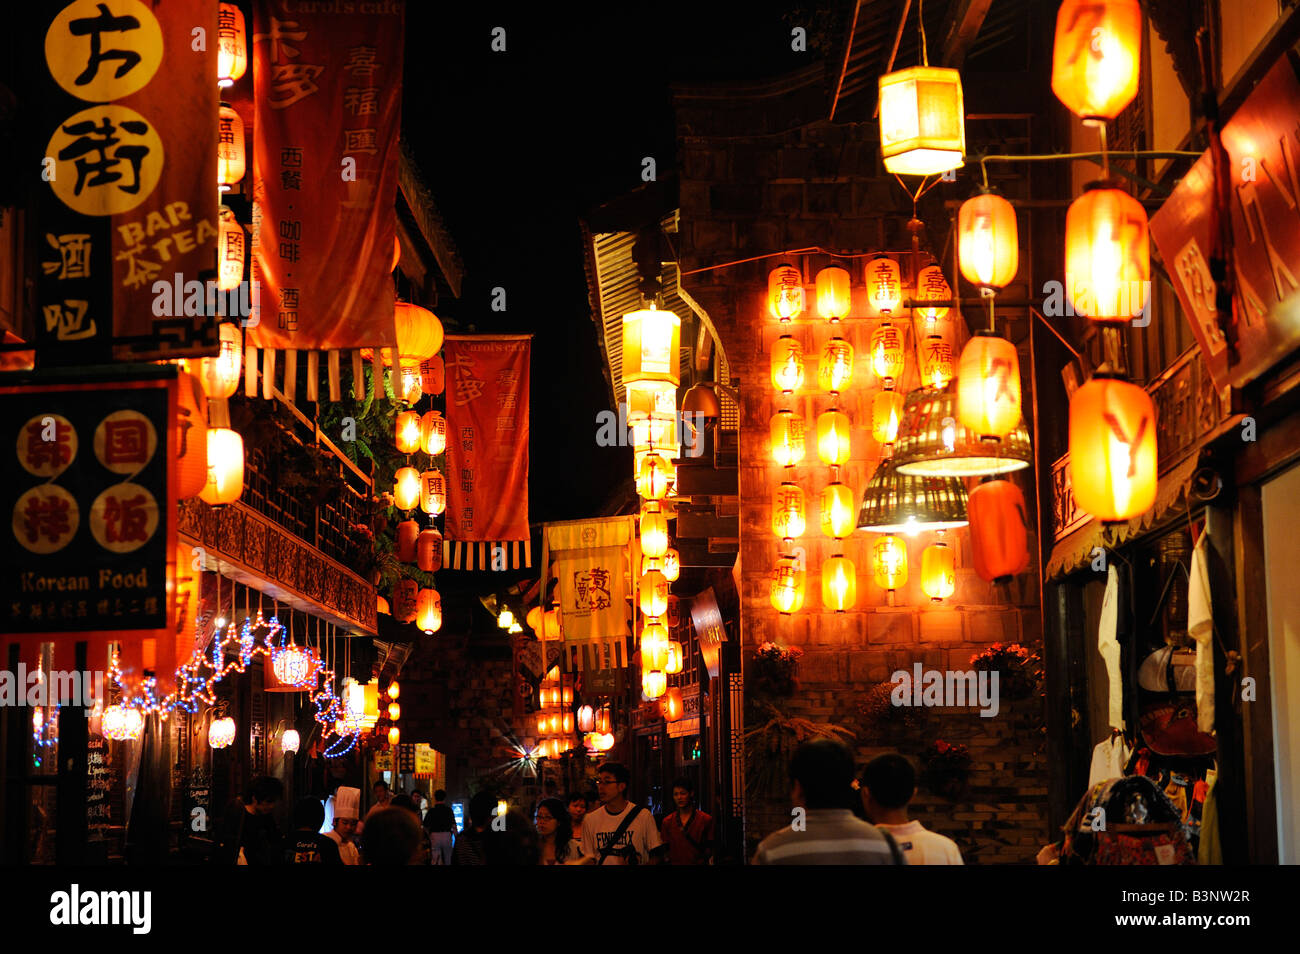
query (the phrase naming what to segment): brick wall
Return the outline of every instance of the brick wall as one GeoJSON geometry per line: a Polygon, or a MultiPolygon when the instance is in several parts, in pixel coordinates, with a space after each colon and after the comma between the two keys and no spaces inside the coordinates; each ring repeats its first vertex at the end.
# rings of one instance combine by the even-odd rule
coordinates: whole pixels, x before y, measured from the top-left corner
{"type": "MultiPolygon", "coordinates": [[[[821,607],[819,567],[837,548],[820,534],[818,498],[831,469],[817,460],[814,441],[796,475],[808,501],[808,529],[798,542],[808,553],[805,608],[785,618],[771,609],[768,578],[780,544],[770,528],[770,500],[783,472],[770,458],[768,420],[784,403],[769,381],[768,348],[780,331],[765,309],[767,271],[785,259],[770,259],[684,276],[683,286],[709,315],[741,395],[740,476],[741,632],[746,659],[764,640],[801,647],[800,690],[787,706],[791,714],[852,729],[859,763],[886,751],[899,751],[919,766],[920,751],[937,738],[968,744],[974,760],[969,795],[958,803],[919,791],[913,813],[929,827],[954,837],[970,862],[1029,862],[1047,837],[1042,699],[1004,703],[997,718],[983,719],[967,710],[924,710],[913,728],[882,728],[864,723],[858,708],[867,687],[918,661],[933,669],[969,669],[969,657],[999,639],[1041,647],[1036,564],[1006,587],[993,587],[973,574],[968,531],[949,532],[946,540],[957,549],[957,592],[936,606],[920,592],[920,553],[936,536],[926,532],[908,541],[910,577],[892,607],[870,576],[869,535],[856,532],[841,548],[857,567],[858,600],[854,611],[834,615],[821,607]]],[[[808,118],[807,97],[797,89],[749,97],[744,90],[712,88],[677,91],[681,226],[678,247],[683,271],[814,244],[846,253],[909,249],[910,198],[880,170],[874,122],[838,126],[808,118]],[[725,130],[714,120],[725,114],[725,130]]],[[[838,402],[854,421],[851,461],[839,475],[859,500],[881,452],[870,433],[870,402],[878,386],[864,360],[873,323],[847,322],[844,333],[858,356],[852,386],[838,402]]],[[[831,407],[830,397],[816,390],[816,356],[830,329],[812,313],[791,330],[805,345],[807,386],[789,404],[814,429],[817,414],[831,407]]],[[[746,821],[750,842],[790,822],[788,797],[773,795],[748,801],[746,821]]],[[[943,201],[967,195],[944,184],[923,201],[922,212],[940,244],[949,224],[943,201]]],[[[805,269],[806,280],[831,261],[827,255],[788,258],[805,269]]],[[[850,269],[856,289],[853,316],[867,315],[860,301],[861,258],[850,269]]],[[[959,317],[951,331],[958,350],[968,334],[959,317]]],[[[1033,487],[1023,478],[1019,482],[1033,506],[1033,487]]],[[[916,378],[914,350],[907,373],[916,378]]]]}

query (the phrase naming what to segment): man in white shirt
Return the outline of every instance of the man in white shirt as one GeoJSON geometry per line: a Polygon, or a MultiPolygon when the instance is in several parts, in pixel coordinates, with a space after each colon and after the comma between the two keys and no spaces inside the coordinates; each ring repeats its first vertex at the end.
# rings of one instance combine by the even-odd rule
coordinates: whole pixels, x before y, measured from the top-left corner
{"type": "Polygon", "coordinates": [[[924,828],[919,821],[909,820],[907,809],[915,790],[915,772],[907,759],[894,753],[877,757],[865,767],[860,784],[863,807],[872,824],[892,835],[902,850],[909,865],[964,865],[958,846],[952,839],[924,828]]]}
{"type": "Polygon", "coordinates": [[[602,805],[585,816],[582,831],[582,851],[584,858],[591,858],[597,864],[615,865],[657,863],[651,854],[661,846],[661,838],[652,813],[643,806],[631,804],[625,796],[630,777],[627,767],[615,762],[606,762],[599,766],[597,778],[597,795],[602,805]]]}
{"type": "MultiPolygon", "coordinates": [[[[324,836],[337,847],[334,851],[322,850],[322,861],[327,864],[360,865],[361,861],[355,839],[359,810],[361,790],[353,787],[339,787],[333,799],[333,829],[324,836]]],[[[327,847],[327,842],[322,842],[323,849],[327,847]]]]}

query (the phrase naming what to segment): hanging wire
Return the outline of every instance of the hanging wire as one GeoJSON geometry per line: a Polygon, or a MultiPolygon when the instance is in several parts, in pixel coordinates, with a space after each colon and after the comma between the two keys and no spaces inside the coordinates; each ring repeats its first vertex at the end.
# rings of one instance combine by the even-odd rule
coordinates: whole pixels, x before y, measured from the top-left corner
{"type": "Polygon", "coordinates": [[[1110,175],[1109,168],[1109,160],[1107,138],[1107,129],[1104,121],[1098,125],[1103,167],[1103,178],[1109,179],[1110,175]]]}
{"type": "Polygon", "coordinates": [[[922,65],[928,67],[928,54],[924,20],[923,4],[923,0],[918,0],[918,19],[922,57],[922,65]]]}

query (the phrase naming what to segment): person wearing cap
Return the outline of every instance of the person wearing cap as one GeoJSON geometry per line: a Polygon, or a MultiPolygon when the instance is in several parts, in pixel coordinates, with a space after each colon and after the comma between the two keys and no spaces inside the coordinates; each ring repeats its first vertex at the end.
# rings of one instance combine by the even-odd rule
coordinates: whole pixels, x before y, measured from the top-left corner
{"type": "Polygon", "coordinates": [[[351,787],[339,787],[334,797],[333,830],[327,833],[322,841],[321,861],[325,864],[360,865],[361,861],[358,849],[354,840],[357,828],[361,793],[360,789],[351,787]]]}

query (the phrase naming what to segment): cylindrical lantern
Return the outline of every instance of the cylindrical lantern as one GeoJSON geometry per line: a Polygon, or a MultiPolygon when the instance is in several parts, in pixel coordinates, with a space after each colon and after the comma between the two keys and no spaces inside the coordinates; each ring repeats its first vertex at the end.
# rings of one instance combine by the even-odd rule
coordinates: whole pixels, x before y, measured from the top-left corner
{"type": "Polygon", "coordinates": [[[902,538],[892,534],[885,534],[873,545],[872,554],[875,581],[880,588],[891,591],[898,589],[905,584],[908,578],[908,562],[906,546],[902,538]]]}
{"type": "Polygon", "coordinates": [[[829,558],[822,565],[822,598],[824,607],[839,612],[853,608],[856,602],[856,569],[852,561],[842,556],[837,555],[829,558]]]}
{"type": "Polygon", "coordinates": [[[641,578],[639,585],[639,605],[643,614],[648,617],[660,617],[666,613],[668,600],[668,581],[661,571],[650,571],[641,578]]]}
{"type": "Polygon", "coordinates": [[[768,305],[771,316],[784,322],[796,317],[804,310],[804,292],[801,273],[797,268],[789,265],[781,265],[769,272],[768,295],[768,305]]]}
{"type": "Polygon", "coordinates": [[[892,389],[895,379],[901,376],[905,367],[905,350],[900,327],[885,321],[873,332],[870,342],[870,360],[872,369],[886,389],[892,389]]]}
{"type": "Polygon", "coordinates": [[[424,529],[418,534],[416,543],[417,563],[419,569],[425,572],[437,572],[442,568],[443,558],[443,537],[436,529],[424,529]]]}
{"type": "Polygon", "coordinates": [[[602,734],[609,734],[612,730],[611,714],[607,705],[598,710],[596,717],[595,732],[602,734]]]}
{"type": "Polygon", "coordinates": [[[964,108],[960,72],[956,69],[921,65],[883,75],[878,77],[881,148],[885,170],[893,174],[929,176],[960,168],[964,163],[964,108]]]}
{"type": "Polygon", "coordinates": [[[953,549],[943,542],[937,542],[924,549],[922,556],[921,583],[922,591],[936,603],[952,596],[955,590],[955,555],[953,549]]]}
{"type": "Polygon", "coordinates": [[[679,674],[684,667],[684,657],[682,644],[678,641],[674,640],[670,640],[668,644],[668,660],[664,670],[666,674],[671,675],[679,674]]]}
{"type": "Polygon", "coordinates": [[[963,202],[958,211],[958,257],[960,271],[967,280],[980,288],[983,293],[990,294],[1013,282],[1018,269],[1018,236],[1015,210],[1007,200],[993,193],[982,193],[963,202]]]}
{"type": "Polygon", "coordinates": [[[399,359],[398,377],[394,384],[394,388],[400,400],[409,404],[414,404],[419,401],[423,394],[422,385],[423,378],[420,368],[420,364],[417,359],[403,357],[399,359]]]}
{"type": "Polygon", "coordinates": [[[823,489],[821,496],[821,527],[823,535],[837,539],[841,539],[850,535],[855,530],[855,505],[853,492],[848,486],[840,482],[832,482],[823,489]]]}
{"type": "Polygon", "coordinates": [[[420,505],[423,512],[435,515],[440,515],[446,510],[447,490],[445,478],[439,469],[434,468],[424,471],[420,476],[420,505]]]}
{"type": "Polygon", "coordinates": [[[400,684],[395,680],[389,684],[387,691],[388,698],[395,700],[399,698],[400,694],[400,684]]]}
{"type": "Polygon", "coordinates": [[[851,344],[844,339],[837,337],[833,337],[827,341],[821,352],[818,368],[818,378],[821,389],[834,395],[847,387],[851,380],[853,372],[854,350],[851,344]]]}
{"type": "Polygon", "coordinates": [[[643,458],[639,465],[636,478],[636,490],[641,497],[648,500],[661,500],[667,495],[668,487],[667,469],[664,458],[657,454],[651,454],[643,458]]]}
{"type": "Polygon", "coordinates": [[[400,729],[396,726],[392,726],[388,731],[387,736],[389,744],[395,746],[399,744],[400,738],[400,729]]]}
{"type": "Polygon", "coordinates": [[[579,708],[577,715],[577,721],[578,731],[585,733],[594,731],[595,722],[595,712],[592,706],[588,705],[584,705],[579,708]]]}
{"type": "Polygon", "coordinates": [[[1122,189],[1106,187],[1106,183],[1093,183],[1068,208],[1065,235],[1065,266],[1066,292],[1076,313],[1100,322],[1125,323],[1146,309],[1150,279],[1148,220],[1145,209],[1122,189]]]}
{"type": "Polygon", "coordinates": [[[417,506],[420,500],[420,473],[413,467],[406,466],[398,469],[395,474],[394,501],[399,510],[412,510],[417,506]]]}
{"type": "MultiPolygon", "coordinates": [[[[914,301],[921,302],[948,301],[952,299],[952,292],[942,268],[935,263],[921,269],[917,274],[914,301]]],[[[931,328],[935,322],[946,317],[950,308],[946,306],[930,305],[926,304],[914,308],[914,315],[925,321],[931,328]]]]}
{"type": "Polygon", "coordinates": [[[122,705],[112,705],[104,709],[101,716],[101,733],[112,741],[133,741],[139,739],[143,729],[144,717],[140,710],[122,705]]]}
{"type": "Polygon", "coordinates": [[[804,380],[803,347],[799,340],[789,335],[782,335],[773,342],[770,353],[771,382],[776,389],[786,393],[791,393],[802,387],[804,380]]]}
{"type": "Polygon", "coordinates": [[[649,671],[643,673],[642,681],[643,685],[643,696],[648,700],[658,699],[666,692],[666,675],[661,671],[649,671]]]}
{"type": "Polygon", "coordinates": [[[178,465],[178,499],[187,499],[201,494],[208,480],[208,464],[207,457],[208,403],[197,375],[181,369],[178,374],[178,396],[176,414],[176,426],[183,439],[180,443],[178,465]]]}
{"type": "Polygon", "coordinates": [[[238,288],[243,280],[246,236],[243,226],[236,220],[232,211],[223,205],[220,209],[218,239],[218,288],[222,291],[230,291],[238,288]]]}
{"type": "Polygon", "coordinates": [[[640,640],[641,666],[643,670],[664,669],[668,661],[669,634],[666,628],[656,620],[652,619],[646,622],[643,627],[640,640]]]}
{"type": "Polygon", "coordinates": [[[676,548],[669,548],[665,553],[663,560],[662,571],[669,582],[674,582],[679,578],[680,572],[680,555],[676,548]]]}
{"type": "Polygon", "coordinates": [[[199,495],[202,500],[212,506],[220,506],[236,502],[242,494],[244,480],[244,454],[242,436],[230,428],[209,428],[207,434],[208,479],[199,495]]]}
{"type": "Polygon", "coordinates": [[[668,531],[666,515],[660,511],[643,510],[640,519],[640,542],[642,553],[647,556],[658,558],[662,557],[668,548],[668,531]]]}
{"type": "Polygon", "coordinates": [[[773,494],[772,528],[775,535],[784,539],[794,539],[802,535],[806,526],[806,509],[804,492],[796,483],[786,481],[780,484],[773,494]]]}
{"type": "Polygon", "coordinates": [[[415,520],[408,519],[397,523],[395,541],[397,559],[402,562],[414,562],[417,557],[417,543],[419,535],[419,527],[415,520]]]}
{"type": "Polygon", "coordinates": [[[403,578],[396,583],[393,593],[393,620],[402,623],[409,623],[416,621],[419,586],[416,581],[408,578],[403,578]]]}
{"type": "Polygon", "coordinates": [[[272,671],[276,680],[284,686],[301,686],[306,683],[314,667],[311,655],[304,649],[295,645],[291,645],[272,653],[272,671]]]}
{"type": "Polygon", "coordinates": [[[400,718],[400,704],[396,702],[392,702],[387,706],[388,718],[392,721],[398,721],[400,718]]]}
{"type": "Polygon", "coordinates": [[[933,335],[925,339],[922,349],[922,384],[927,387],[939,389],[945,387],[955,374],[955,363],[952,347],[941,336],[933,335]]]}
{"type": "Polygon", "coordinates": [[[998,441],[1015,430],[1021,419],[1021,388],[1017,349],[1010,341],[987,332],[979,332],[968,341],[961,355],[957,384],[957,404],[960,423],[973,431],[984,441],[998,441]]]}
{"type": "Polygon", "coordinates": [[[287,729],[282,733],[281,740],[281,751],[288,754],[298,753],[300,746],[300,736],[296,729],[287,729]]]}
{"type": "Polygon", "coordinates": [[[219,355],[214,358],[202,358],[199,363],[199,374],[204,392],[208,398],[229,398],[234,394],[238,386],[242,364],[242,334],[237,324],[226,322],[219,325],[219,355]]]}
{"type": "Polygon", "coordinates": [[[420,363],[421,385],[423,394],[434,395],[441,395],[445,387],[445,365],[441,356],[434,355],[420,363]]]}
{"type": "Polygon", "coordinates": [[[791,614],[802,608],[805,589],[805,572],[795,557],[783,555],[779,559],[772,576],[770,592],[773,607],[782,614],[791,614]]]}
{"type": "Polygon", "coordinates": [[[1138,92],[1142,21],[1138,0],[1064,0],[1058,11],[1054,43],[1051,84],[1053,92],[1064,105],[1087,123],[1096,124],[1116,118],[1138,92]]]}
{"type": "Polygon", "coordinates": [[[427,634],[433,634],[440,630],[442,623],[442,611],[440,594],[435,589],[421,589],[417,595],[416,604],[416,626],[427,634]]]}
{"type": "Polygon", "coordinates": [[[684,714],[684,702],[680,687],[667,688],[660,700],[660,711],[665,721],[671,722],[680,720],[684,714]]]}
{"type": "Polygon", "coordinates": [[[680,381],[679,358],[680,336],[680,318],[671,311],[657,309],[652,307],[623,315],[622,377],[624,384],[641,381],[660,381],[669,383],[676,387],[680,381]]]}
{"type": "Polygon", "coordinates": [[[792,466],[802,461],[806,455],[805,436],[805,423],[803,417],[788,410],[783,409],[773,416],[770,423],[770,433],[772,456],[776,463],[782,466],[792,466]]]}
{"type": "Polygon", "coordinates": [[[236,732],[236,727],[233,718],[227,717],[216,719],[209,725],[208,740],[209,746],[214,749],[225,748],[233,743],[236,732]]]}
{"type": "Polygon", "coordinates": [[[834,323],[848,315],[851,307],[851,277],[849,272],[842,267],[831,266],[819,270],[815,279],[816,294],[818,311],[822,317],[834,323]]]}
{"type": "Polygon", "coordinates": [[[967,503],[974,570],[978,576],[988,582],[1003,583],[1027,568],[1030,560],[1024,495],[1014,483],[1000,479],[988,479],[970,492],[967,503]]]}
{"type": "Polygon", "coordinates": [[[421,428],[420,423],[420,413],[409,410],[398,413],[395,420],[396,444],[398,451],[403,454],[411,454],[420,449],[421,428]]]}
{"type": "Polygon", "coordinates": [[[1069,464],[1073,496],[1078,507],[1097,519],[1109,521],[1127,520],[1143,513],[1154,504],[1157,484],[1157,447],[1155,410],[1151,398],[1143,388],[1116,378],[1097,376],[1077,390],[1070,402],[1069,423],[1069,464]]]}
{"type": "Polygon", "coordinates": [[[439,411],[434,410],[425,413],[420,419],[419,436],[420,449],[425,453],[431,456],[436,456],[443,453],[446,447],[446,420],[439,411]]]}
{"type": "Polygon", "coordinates": [[[890,258],[881,256],[869,260],[865,268],[865,279],[869,302],[874,311],[882,316],[889,317],[898,310],[903,298],[900,268],[897,262],[890,258]]]}
{"type": "Polygon", "coordinates": [[[903,415],[904,405],[904,396],[901,392],[890,390],[882,390],[874,396],[872,406],[872,431],[874,439],[883,444],[891,444],[897,440],[899,425],[903,415]]]}
{"type": "Polygon", "coordinates": [[[248,57],[245,19],[241,10],[235,3],[218,3],[217,26],[217,56],[218,86],[224,88],[230,86],[245,75],[248,57]]]}
{"type": "Polygon", "coordinates": [[[817,425],[818,454],[823,463],[834,465],[843,465],[849,461],[851,449],[851,421],[847,414],[836,410],[830,410],[819,415],[817,425]]]}
{"type": "Polygon", "coordinates": [[[557,607],[549,610],[543,614],[542,630],[539,637],[546,641],[562,639],[563,631],[560,611],[557,607]]]}
{"type": "Polygon", "coordinates": [[[218,164],[218,183],[221,192],[229,191],[243,179],[246,171],[245,139],[243,122],[238,113],[227,104],[221,103],[219,110],[218,164]]]}

